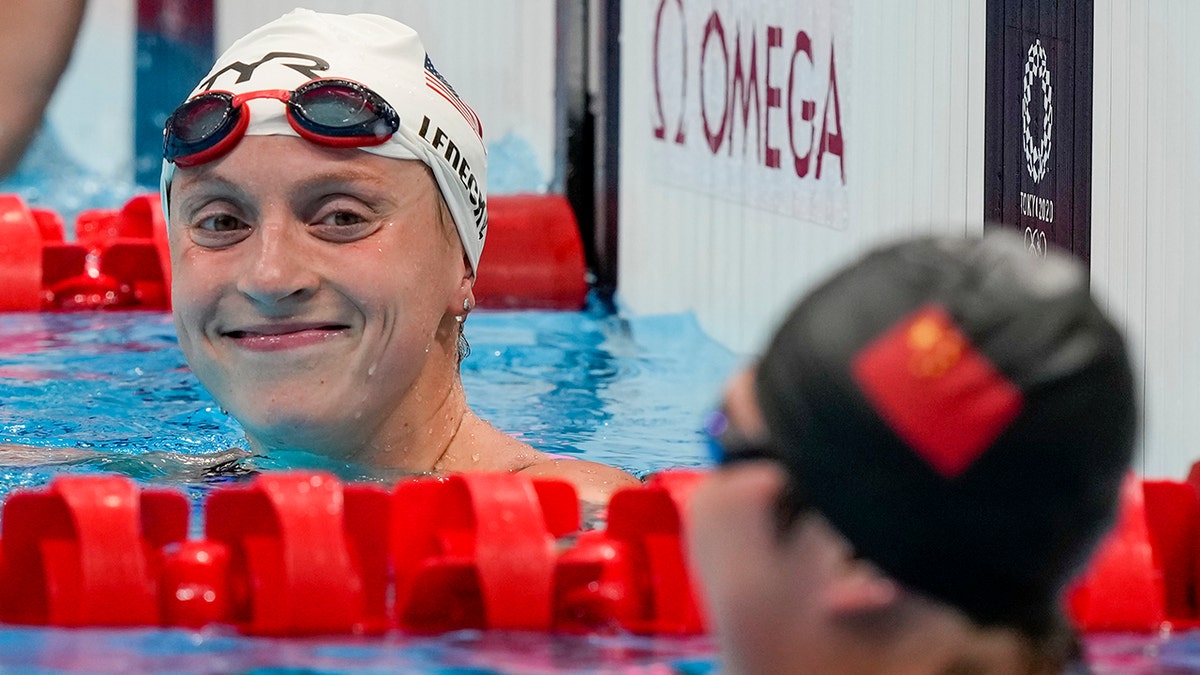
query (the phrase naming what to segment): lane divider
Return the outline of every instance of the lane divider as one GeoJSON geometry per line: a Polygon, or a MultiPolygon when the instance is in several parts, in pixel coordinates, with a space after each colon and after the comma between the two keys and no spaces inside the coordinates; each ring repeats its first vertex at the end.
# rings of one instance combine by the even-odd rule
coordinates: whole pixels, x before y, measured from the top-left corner
{"type": "Polygon", "coordinates": [[[705,630],[680,543],[686,497],[700,473],[667,472],[612,497],[605,527],[581,532],[580,505],[571,484],[499,472],[404,480],[389,490],[373,484],[346,484],[325,473],[279,472],[261,474],[245,485],[216,489],[203,503],[204,536],[189,539],[189,502],[180,490],[140,488],[128,478],[111,475],[63,475],[41,488],[15,491],[6,501],[0,520],[0,620],[14,624],[66,626],[201,626],[224,623],[252,635],[377,634],[393,629],[427,634],[471,628],[695,634],[705,630]]]}
{"type": "MultiPolygon", "coordinates": [[[[642,486],[620,490],[610,499],[602,525],[585,528],[573,485],[500,472],[406,479],[388,489],[376,484],[348,484],[321,472],[265,472],[245,484],[215,489],[203,503],[204,536],[190,537],[190,503],[181,490],[139,487],[129,478],[111,475],[62,475],[42,488],[17,490],[9,496],[0,515],[0,621],[11,624],[63,626],[231,626],[250,635],[381,634],[393,629],[422,634],[471,629],[694,635],[707,631],[698,586],[686,561],[687,502],[704,472],[676,469],[651,476],[642,486]]],[[[1200,503],[1193,481],[1143,481],[1131,476],[1124,485],[1118,524],[1065,596],[1065,609],[1082,632],[1158,632],[1198,627],[1200,503]]]]}

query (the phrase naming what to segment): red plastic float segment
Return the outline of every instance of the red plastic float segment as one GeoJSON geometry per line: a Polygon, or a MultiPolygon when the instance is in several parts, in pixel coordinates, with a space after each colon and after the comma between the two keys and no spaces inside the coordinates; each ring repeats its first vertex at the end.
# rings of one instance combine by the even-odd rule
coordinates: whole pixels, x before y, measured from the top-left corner
{"type": "Polygon", "coordinates": [[[120,209],[90,209],[79,214],[76,224],[77,242],[65,242],[61,216],[47,209],[28,208],[18,195],[0,194],[0,311],[65,310],[118,308],[169,309],[170,269],[166,230],[158,195],[144,194],[131,199],[120,209]]]}
{"type": "Polygon", "coordinates": [[[567,511],[549,518],[556,531],[579,523],[579,506],[572,485],[555,481],[560,486],[537,488],[538,482],[514,473],[480,473],[400,482],[393,491],[390,539],[395,576],[397,621],[402,628],[420,632],[438,632],[463,628],[550,629],[553,614],[552,591],[556,555],[554,538],[545,513],[567,511]]]}
{"type": "Polygon", "coordinates": [[[56,212],[52,210],[43,208],[30,208],[31,213],[38,225],[41,236],[43,242],[61,242],[65,240],[65,235],[63,221],[60,215],[56,212]]]}
{"type": "Polygon", "coordinates": [[[164,625],[198,628],[217,623],[228,623],[232,615],[229,576],[229,548],[220,542],[200,541],[184,541],[166,546],[163,551],[159,590],[161,619],[164,625]]]}
{"type": "Polygon", "coordinates": [[[77,214],[75,224],[75,238],[77,243],[89,249],[102,249],[107,242],[126,235],[124,229],[120,210],[107,208],[94,208],[81,211],[77,214]]]}
{"type": "Polygon", "coordinates": [[[590,530],[580,534],[573,545],[561,554],[556,565],[554,629],[566,632],[581,633],[622,630],[635,625],[652,610],[648,609],[649,595],[644,583],[645,570],[637,566],[644,563],[630,543],[611,538],[603,530],[590,530]]]}
{"type": "Polygon", "coordinates": [[[140,491],[130,479],[114,476],[59,476],[45,490],[17,491],[7,499],[3,512],[2,568],[0,590],[0,614],[6,622],[68,626],[122,626],[159,624],[157,589],[160,549],[171,542],[183,540],[187,534],[188,502],[184,495],[175,491],[153,490],[140,491]]]}
{"type": "Polygon", "coordinates": [[[474,292],[479,306],[487,308],[579,309],[584,306],[588,288],[582,240],[572,208],[563,195],[496,195],[488,198],[489,225],[486,243],[474,292]]]}
{"type": "Polygon", "coordinates": [[[1176,629],[1196,624],[1197,606],[1195,600],[1197,565],[1197,547],[1200,543],[1200,500],[1194,487],[1190,483],[1162,480],[1143,482],[1148,532],[1156,563],[1164,581],[1166,617],[1176,629]]]}
{"type": "Polygon", "coordinates": [[[384,491],[366,486],[346,487],[329,474],[282,472],[259,475],[247,488],[231,488],[211,494],[206,505],[206,533],[209,540],[229,547],[229,580],[232,620],[248,633],[277,635],[364,632],[380,628],[385,622],[385,570],[363,567],[383,563],[385,542],[379,535],[364,542],[362,528],[347,526],[347,514],[388,508],[384,491]]]}
{"type": "Polygon", "coordinates": [[[109,243],[100,258],[99,271],[103,275],[119,281],[121,295],[128,304],[144,308],[169,308],[169,282],[164,278],[163,265],[158,247],[153,240],[119,239],[109,243]]]}
{"type": "Polygon", "coordinates": [[[1121,504],[1116,526],[1102,542],[1084,573],[1076,581],[1067,596],[1067,608],[1077,624],[1083,631],[1157,631],[1166,619],[1163,578],[1152,548],[1146,514],[1146,502],[1141,481],[1131,475],[1125,480],[1121,490],[1121,504]]]}
{"type": "Polygon", "coordinates": [[[79,245],[85,247],[96,259],[95,270],[50,287],[54,309],[114,308],[168,309],[170,305],[170,284],[171,278],[166,227],[162,216],[160,199],[157,194],[146,193],[133,197],[120,209],[91,209],[80,213],[76,221],[76,234],[79,245]]]}
{"type": "Polygon", "coordinates": [[[35,311],[41,308],[42,272],[42,238],[41,229],[34,215],[17,195],[0,194],[0,311],[35,311]]]}
{"type": "Polygon", "coordinates": [[[607,527],[604,533],[582,538],[577,550],[565,553],[559,562],[556,595],[559,599],[558,618],[564,629],[578,630],[598,627],[586,625],[589,620],[604,619],[615,620],[626,629],[642,633],[698,634],[705,630],[705,622],[686,556],[685,537],[687,501],[705,474],[689,470],[672,470],[653,475],[643,487],[628,488],[615,493],[609,502],[607,527]]]}
{"type": "MultiPolygon", "coordinates": [[[[85,271],[88,251],[85,247],[73,243],[57,242],[48,242],[42,246],[42,282],[44,294],[50,289],[68,279],[85,275],[85,271]]],[[[51,296],[46,302],[53,301],[51,296]]]]}
{"type": "Polygon", "coordinates": [[[122,207],[121,215],[125,223],[125,237],[151,240],[158,255],[158,275],[143,273],[143,279],[158,277],[163,285],[168,291],[164,308],[169,308],[169,290],[171,286],[171,272],[167,225],[163,217],[161,197],[158,193],[145,193],[132,198],[122,207]]]}

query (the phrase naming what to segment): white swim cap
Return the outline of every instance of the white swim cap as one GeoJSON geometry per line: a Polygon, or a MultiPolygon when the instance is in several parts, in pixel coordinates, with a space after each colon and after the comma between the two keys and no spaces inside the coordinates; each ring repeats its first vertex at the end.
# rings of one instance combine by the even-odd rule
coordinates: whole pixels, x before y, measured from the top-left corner
{"type": "MultiPolygon", "coordinates": [[[[477,269],[487,230],[486,184],[487,160],[479,119],[436,70],[415,30],[390,18],[370,14],[336,15],[297,9],[243,36],[218,58],[209,73],[187,98],[212,90],[226,91],[235,94],[266,90],[293,90],[312,79],[341,78],[362,84],[386,100],[399,115],[400,129],[382,144],[360,148],[364,151],[389,158],[421,160],[431,168],[443,197],[448,206],[473,271],[477,269]]],[[[279,101],[265,98],[248,100],[250,119],[246,134],[299,136],[286,119],[286,106],[279,101]]],[[[174,163],[164,160],[160,187],[165,219],[168,212],[168,191],[176,168],[174,163]]]]}

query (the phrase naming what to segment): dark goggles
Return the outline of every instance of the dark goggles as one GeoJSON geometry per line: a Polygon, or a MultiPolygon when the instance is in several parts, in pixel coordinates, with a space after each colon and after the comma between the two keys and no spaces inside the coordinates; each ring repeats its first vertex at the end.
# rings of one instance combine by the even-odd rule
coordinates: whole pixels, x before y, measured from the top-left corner
{"type": "Polygon", "coordinates": [[[231,150],[244,134],[250,122],[246,102],[258,98],[272,98],[286,103],[288,124],[303,138],[317,144],[333,147],[362,147],[382,144],[400,129],[399,115],[382,97],[361,84],[342,79],[320,79],[311,81],[293,91],[266,90],[234,94],[222,91],[211,91],[200,94],[181,104],[167,120],[164,130],[163,157],[180,167],[196,166],[214,160],[231,150]]]}
{"type": "MultiPolygon", "coordinates": [[[[718,467],[726,467],[740,462],[762,460],[777,462],[787,466],[781,454],[770,440],[751,440],[731,427],[723,411],[718,410],[709,414],[705,421],[704,430],[711,458],[718,467]]],[[[787,482],[776,504],[776,525],[780,533],[787,531],[801,515],[812,510],[813,506],[805,496],[792,476],[787,482]]]]}
{"type": "Polygon", "coordinates": [[[731,429],[726,416],[721,410],[710,412],[705,421],[704,430],[711,459],[719,466],[726,466],[740,461],[767,460],[779,461],[781,457],[769,441],[753,441],[731,429]]]}

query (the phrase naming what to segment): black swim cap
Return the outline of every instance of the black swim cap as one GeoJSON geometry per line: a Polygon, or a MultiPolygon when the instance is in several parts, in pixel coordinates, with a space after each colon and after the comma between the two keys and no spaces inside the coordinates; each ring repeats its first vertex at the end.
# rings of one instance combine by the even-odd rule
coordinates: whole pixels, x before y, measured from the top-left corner
{"type": "Polygon", "coordinates": [[[981,239],[919,239],[879,249],[837,274],[805,298],[782,324],[758,367],[757,392],[766,421],[799,491],[864,556],[905,586],[956,607],[982,624],[1006,624],[1038,631],[1056,619],[1061,591],[1082,566],[1115,515],[1120,485],[1132,459],[1136,414],[1134,383],[1122,335],[1094,303],[1083,266],[1059,253],[1037,258],[1010,233],[997,233],[981,239]]]}

